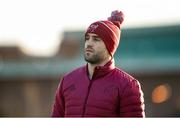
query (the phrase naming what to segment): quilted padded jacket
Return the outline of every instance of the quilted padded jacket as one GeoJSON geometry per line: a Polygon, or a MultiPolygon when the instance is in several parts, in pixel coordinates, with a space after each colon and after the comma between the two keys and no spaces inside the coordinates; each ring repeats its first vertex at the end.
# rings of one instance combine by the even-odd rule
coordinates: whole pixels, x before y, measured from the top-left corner
{"type": "Polygon", "coordinates": [[[131,76],[126,73],[120,69],[115,67],[114,60],[110,60],[105,66],[97,67],[95,68],[93,76],[91,80],[88,77],[87,65],[78,68],[71,72],[66,74],[61,81],[56,92],[54,105],[52,111],[52,117],[62,116],[69,117],[73,116],[84,117],[90,116],[92,117],[97,116],[95,117],[108,116],[122,116],[145,117],[144,108],[144,104],[143,93],[140,86],[139,82],[131,76]]]}

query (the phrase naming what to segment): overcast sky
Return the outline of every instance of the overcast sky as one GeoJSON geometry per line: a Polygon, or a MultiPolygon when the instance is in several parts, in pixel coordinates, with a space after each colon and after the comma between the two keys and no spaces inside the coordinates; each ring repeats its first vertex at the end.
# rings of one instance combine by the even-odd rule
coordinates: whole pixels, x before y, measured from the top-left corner
{"type": "Polygon", "coordinates": [[[154,25],[152,26],[161,25],[176,24],[180,24],[180,0],[0,0],[0,46],[5,45],[18,45],[27,53],[35,55],[39,55],[40,54],[45,56],[53,54],[55,52],[59,42],[59,37],[63,30],[67,30],[71,29],[79,30],[79,29],[83,30],[90,24],[95,21],[100,20],[105,20],[110,15],[111,11],[118,9],[123,11],[125,15],[125,20],[123,24],[123,28],[130,27],[138,27],[147,26],[154,25]]]}

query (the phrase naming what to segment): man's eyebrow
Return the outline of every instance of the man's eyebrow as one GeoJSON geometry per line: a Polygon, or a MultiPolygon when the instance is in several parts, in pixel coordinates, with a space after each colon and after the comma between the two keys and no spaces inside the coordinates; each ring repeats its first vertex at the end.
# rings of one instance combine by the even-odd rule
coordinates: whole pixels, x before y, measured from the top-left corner
{"type": "Polygon", "coordinates": [[[98,36],[91,36],[95,38],[101,38],[98,36]]]}

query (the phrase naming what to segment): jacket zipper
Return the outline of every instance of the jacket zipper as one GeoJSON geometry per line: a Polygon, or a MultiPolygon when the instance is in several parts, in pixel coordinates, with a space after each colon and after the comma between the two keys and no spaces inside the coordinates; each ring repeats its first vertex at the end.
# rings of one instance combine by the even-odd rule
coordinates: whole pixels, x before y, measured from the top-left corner
{"type": "Polygon", "coordinates": [[[84,117],[86,109],[87,102],[89,95],[91,87],[95,77],[95,73],[97,72],[97,68],[95,68],[92,78],[90,81],[90,83],[88,87],[88,91],[86,96],[83,108],[83,112],[82,117],[84,117]]]}
{"type": "Polygon", "coordinates": [[[91,79],[89,86],[88,85],[88,90],[85,100],[83,108],[83,112],[82,117],[84,117],[86,108],[87,102],[89,95],[90,89],[92,84],[92,80],[91,79]]]}

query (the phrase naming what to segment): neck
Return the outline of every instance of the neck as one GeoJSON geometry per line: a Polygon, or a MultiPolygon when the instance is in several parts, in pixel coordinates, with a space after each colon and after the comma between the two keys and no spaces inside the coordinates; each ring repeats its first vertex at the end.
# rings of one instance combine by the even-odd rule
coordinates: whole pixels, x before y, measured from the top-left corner
{"type": "Polygon", "coordinates": [[[104,66],[107,62],[111,60],[111,57],[108,58],[100,63],[96,64],[94,64],[88,63],[88,71],[90,79],[92,78],[94,71],[95,67],[100,66],[104,66]]]}

